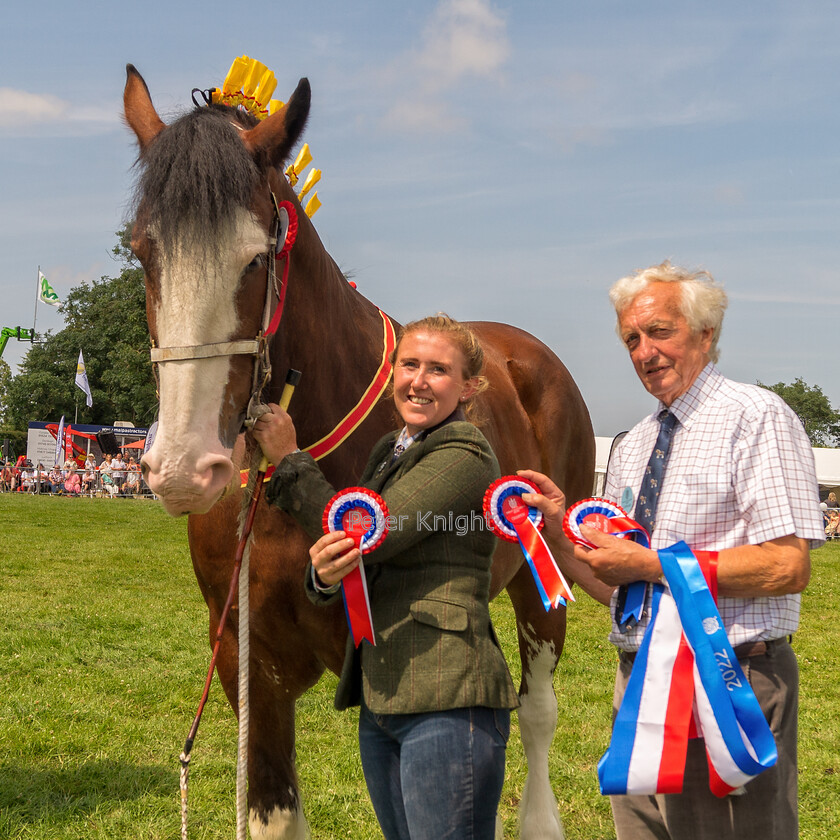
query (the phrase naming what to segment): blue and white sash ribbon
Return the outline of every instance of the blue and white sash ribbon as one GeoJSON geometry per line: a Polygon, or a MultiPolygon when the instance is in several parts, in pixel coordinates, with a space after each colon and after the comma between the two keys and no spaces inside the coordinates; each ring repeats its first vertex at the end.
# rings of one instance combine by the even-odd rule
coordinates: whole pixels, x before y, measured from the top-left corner
{"type": "Polygon", "coordinates": [[[754,694],[738,662],[697,559],[684,541],[658,552],[670,592],[660,584],[653,585],[650,621],[635,661],[614,725],[610,746],[597,766],[602,794],[681,793],[692,708],[699,735],[704,739],[709,765],[711,791],[720,797],[745,784],[777,762],[776,743],[754,694]]]}

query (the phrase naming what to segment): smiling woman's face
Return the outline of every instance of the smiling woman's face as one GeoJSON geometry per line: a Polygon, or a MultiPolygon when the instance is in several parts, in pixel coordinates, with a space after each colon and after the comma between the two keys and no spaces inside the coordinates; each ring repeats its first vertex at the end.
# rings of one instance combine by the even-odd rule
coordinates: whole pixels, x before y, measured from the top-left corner
{"type": "Polygon", "coordinates": [[[403,337],[397,351],[394,367],[394,399],[396,407],[410,434],[436,426],[450,415],[461,401],[468,399],[475,392],[477,381],[465,377],[466,360],[462,351],[443,334],[419,330],[403,337]]]}

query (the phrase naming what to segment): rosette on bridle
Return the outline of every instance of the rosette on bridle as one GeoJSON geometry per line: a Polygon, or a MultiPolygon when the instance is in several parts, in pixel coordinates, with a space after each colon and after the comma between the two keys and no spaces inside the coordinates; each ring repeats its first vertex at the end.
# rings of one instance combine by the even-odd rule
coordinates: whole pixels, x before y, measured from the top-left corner
{"type": "MultiPolygon", "coordinates": [[[[388,509],[383,499],[375,492],[363,487],[350,487],[337,493],[326,505],[323,516],[324,533],[343,531],[355,541],[356,546],[364,554],[374,550],[385,538],[388,528],[388,509]]],[[[363,563],[360,564],[342,579],[342,592],[347,619],[356,648],[364,638],[375,645],[371,611],[363,563]]]]}
{"type": "Polygon", "coordinates": [[[575,599],[567,582],[560,571],[548,547],[539,531],[543,526],[543,515],[537,508],[527,505],[521,498],[523,493],[540,493],[539,488],[531,482],[516,476],[505,476],[492,483],[485,493],[483,505],[485,518],[491,529],[499,538],[511,542],[518,542],[532,573],[546,611],[575,599]]]}

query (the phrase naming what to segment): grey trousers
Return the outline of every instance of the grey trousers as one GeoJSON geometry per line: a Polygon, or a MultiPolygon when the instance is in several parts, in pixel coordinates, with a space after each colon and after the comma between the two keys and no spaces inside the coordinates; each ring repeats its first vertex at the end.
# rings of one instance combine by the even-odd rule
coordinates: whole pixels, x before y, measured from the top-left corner
{"type": "MultiPolygon", "coordinates": [[[[707,762],[702,738],[689,741],[683,793],[649,796],[631,795],[610,797],[618,840],[753,840],[798,840],[797,789],[797,732],[799,671],[795,655],[787,640],[772,642],[766,654],[738,660],[754,691],[775,738],[779,757],[775,766],[765,771],[746,785],[743,794],[717,798],[709,790],[707,762]]],[[[632,657],[621,652],[615,687],[614,710],[618,710],[632,667],[632,657]]]]}

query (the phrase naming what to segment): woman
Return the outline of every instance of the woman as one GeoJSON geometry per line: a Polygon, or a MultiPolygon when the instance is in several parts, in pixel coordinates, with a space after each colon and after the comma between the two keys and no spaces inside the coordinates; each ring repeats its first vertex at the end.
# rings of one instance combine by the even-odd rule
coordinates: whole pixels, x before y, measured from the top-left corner
{"type": "Polygon", "coordinates": [[[126,468],[124,485],[123,490],[124,495],[133,496],[140,491],[140,468],[133,457],[130,457],[126,468]]]}
{"type": "MultiPolygon", "coordinates": [[[[483,352],[471,330],[441,314],[405,326],[394,353],[393,401],[405,426],[381,439],[372,451],[360,483],[384,496],[394,527],[364,562],[377,646],[363,642],[357,651],[350,636],[335,703],[338,709],[361,704],[359,723],[360,752],[367,786],[386,840],[494,838],[497,807],[502,788],[510,712],[519,702],[489,618],[490,563],[496,540],[481,519],[483,493],[500,474],[497,460],[482,433],[464,418],[462,407],[484,388],[483,352]],[[452,530],[451,522],[469,520],[469,532],[452,530]]],[[[275,405],[255,423],[254,435],[271,462],[279,465],[266,494],[269,501],[290,513],[316,542],[310,550],[311,563],[305,581],[310,599],[323,605],[337,600],[340,581],[359,564],[361,555],[342,531],[322,534],[322,513],[334,491],[312,458],[298,450],[294,426],[286,413],[275,405]]]]}
{"type": "Polygon", "coordinates": [[[49,485],[48,489],[50,494],[60,494],[62,490],[62,485],[63,483],[61,470],[57,464],[49,471],[48,478],[49,485]]]}
{"type": "Polygon", "coordinates": [[[69,470],[64,482],[64,491],[65,495],[74,496],[78,496],[81,492],[81,481],[75,467],[69,470]]]}
{"type": "Polygon", "coordinates": [[[82,478],[82,489],[83,495],[89,495],[92,499],[95,493],[96,483],[97,467],[95,457],[90,452],[87,456],[84,467],[84,472],[82,478]]]}
{"type": "Polygon", "coordinates": [[[103,460],[98,468],[99,472],[101,489],[101,495],[109,494],[111,498],[114,498],[118,489],[113,481],[112,472],[112,459],[111,454],[107,453],[103,455],[103,460]]]}
{"type": "Polygon", "coordinates": [[[10,464],[7,462],[0,466],[0,492],[7,492],[13,489],[12,482],[12,470],[10,464]]]}

